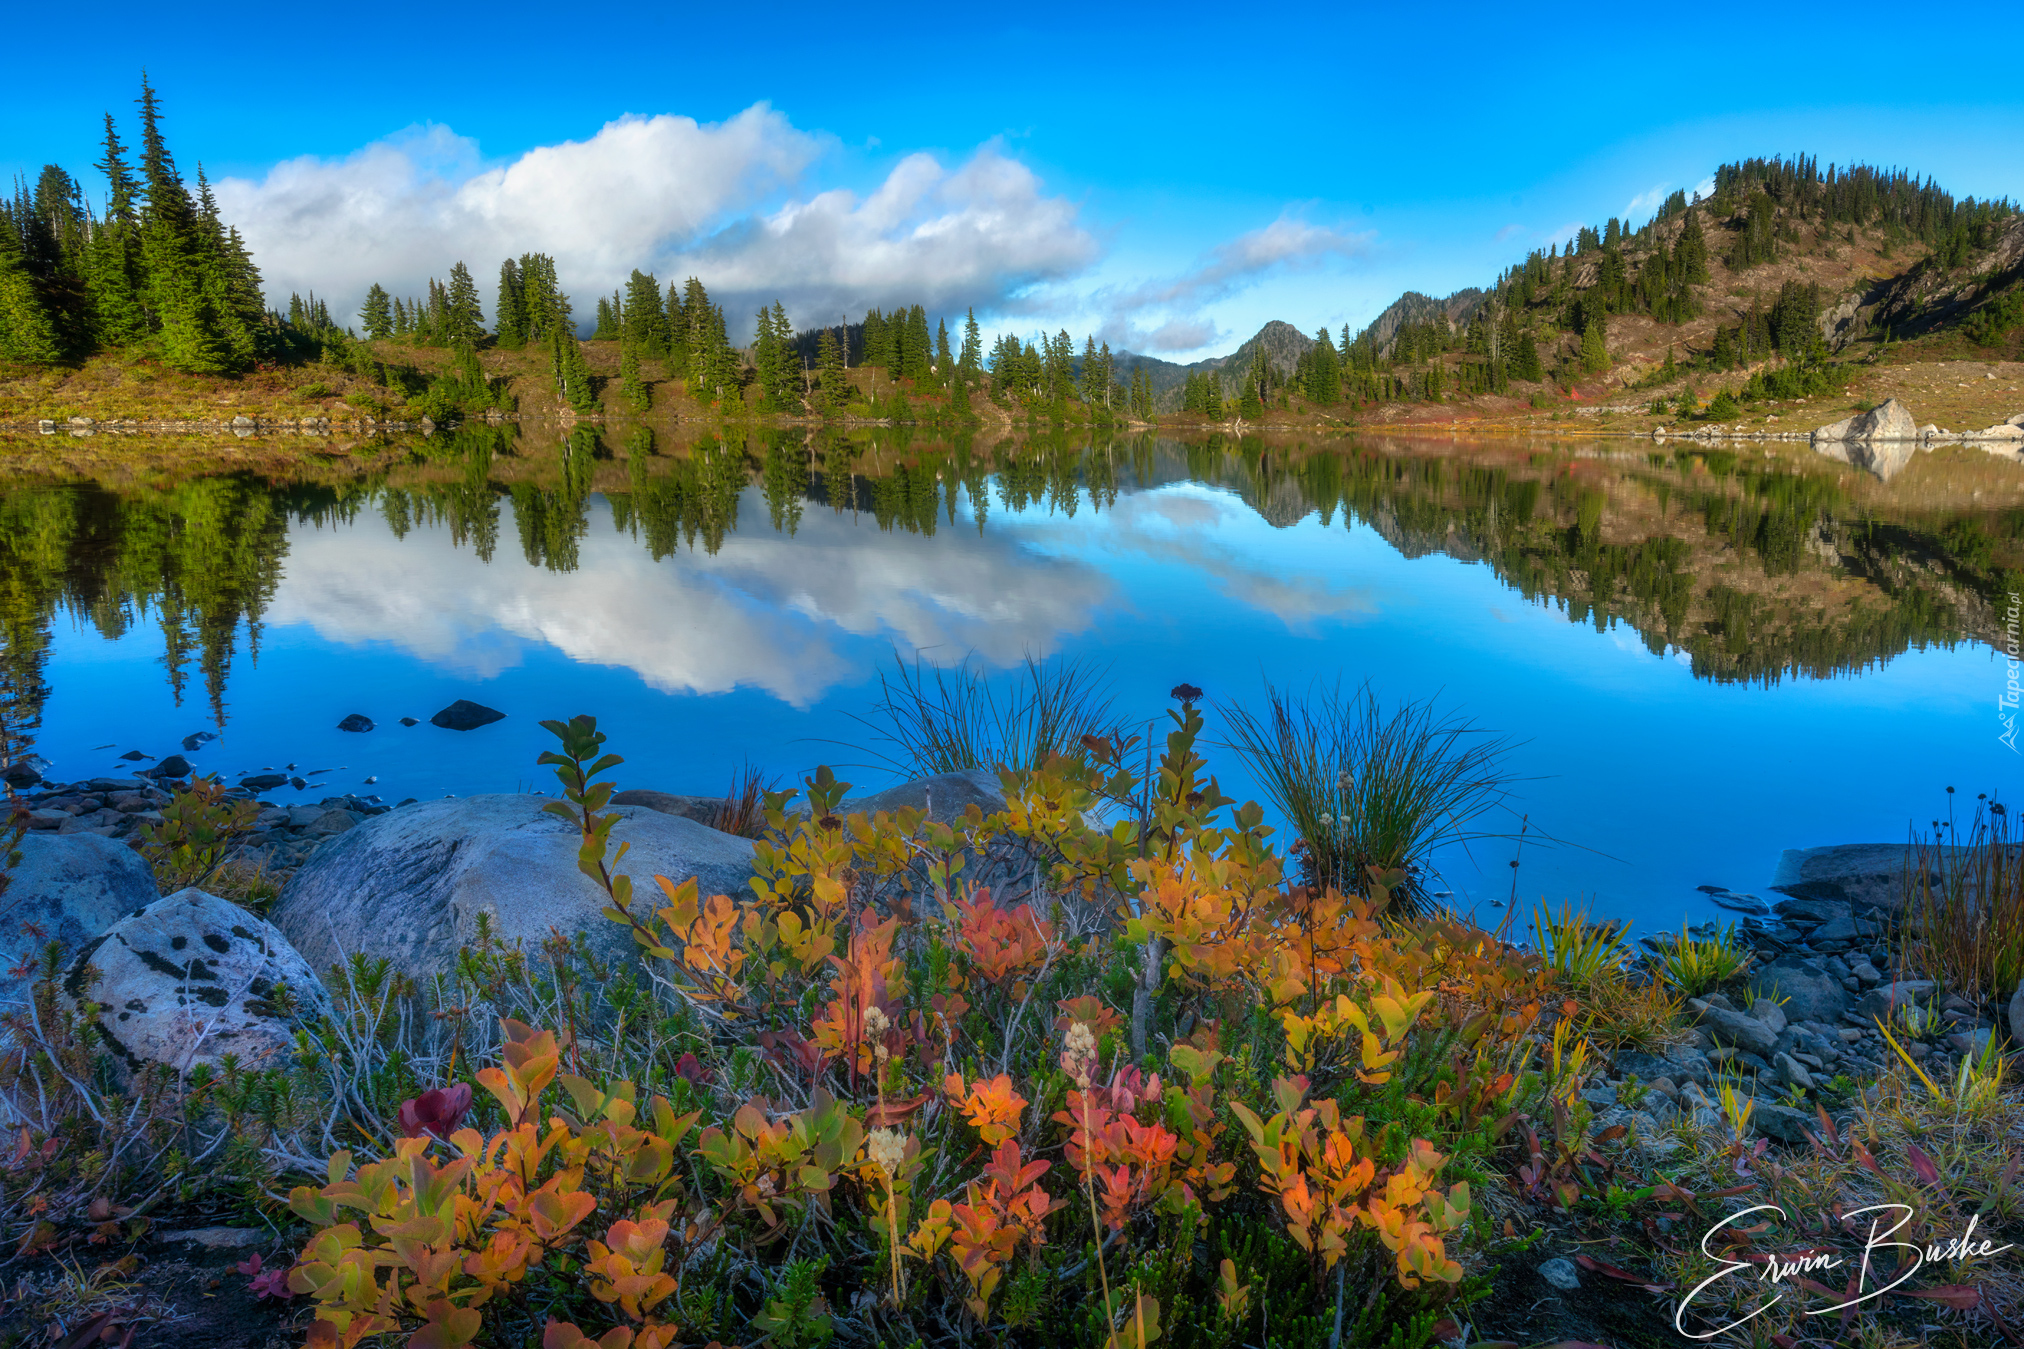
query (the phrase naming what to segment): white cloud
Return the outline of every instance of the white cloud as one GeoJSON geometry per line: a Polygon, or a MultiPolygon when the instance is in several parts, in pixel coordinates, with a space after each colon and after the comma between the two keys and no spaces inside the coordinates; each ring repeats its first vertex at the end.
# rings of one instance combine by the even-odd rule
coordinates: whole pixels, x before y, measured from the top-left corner
{"type": "MultiPolygon", "coordinates": [[[[1086,629],[1115,591],[1105,574],[1079,561],[1035,554],[1014,533],[949,530],[931,538],[855,524],[848,517],[811,506],[792,539],[757,523],[729,536],[716,554],[690,553],[657,563],[639,540],[615,532],[600,501],[579,549],[579,569],[565,574],[526,564],[503,547],[491,564],[450,543],[446,526],[419,526],[400,541],[368,521],[342,534],[305,528],[292,531],[285,575],[266,616],[271,626],[307,623],[324,639],[349,644],[387,641],[440,668],[484,678],[517,664],[527,645],[549,646],[580,663],[631,669],[655,690],[710,694],[754,686],[800,708],[833,686],[862,678],[892,642],[933,662],[956,663],[970,653],[998,667],[1055,651],[1063,638],[1086,629]]],[[[740,515],[764,517],[753,488],[740,515]]],[[[500,535],[514,536],[509,517],[500,535]]]]}
{"type": "Polygon", "coordinates": [[[1711,175],[1694,186],[1689,193],[1690,200],[1696,198],[1703,200],[1711,198],[1714,194],[1716,186],[1715,178],[1711,175]]]}
{"type": "Polygon", "coordinates": [[[988,307],[1038,281],[1062,278],[1089,266],[1097,250],[1073,203],[1046,194],[1038,177],[991,145],[951,170],[925,154],[908,155],[869,196],[803,186],[830,146],[762,103],[718,124],[677,116],[621,117],[587,139],[534,148],[505,165],[483,168],[477,144],[441,126],[410,131],[337,159],[301,158],[280,163],[259,180],[227,179],[216,185],[222,210],[242,230],[265,275],[270,300],[312,288],[348,321],[371,283],[379,282],[398,294],[417,294],[460,259],[473,269],[490,312],[493,276],[502,259],[527,251],[551,253],[581,316],[637,267],[657,272],[664,283],[695,273],[728,305],[735,334],[745,311],[779,298],[798,323],[821,322],[837,311],[899,302],[988,307]]]}
{"type": "Polygon", "coordinates": [[[1664,201],[1670,187],[1669,183],[1662,182],[1633,197],[1625,207],[1624,220],[1636,224],[1657,211],[1664,201]]]}
{"type": "Polygon", "coordinates": [[[1200,316],[1202,310],[1279,273],[1308,270],[1369,255],[1375,235],[1315,225],[1286,210],[1270,224],[1216,247],[1185,272],[1122,289],[1109,287],[1098,290],[1090,301],[1104,316],[1099,335],[1116,347],[1142,351],[1186,351],[1198,349],[1221,335],[1216,325],[1200,316]]]}

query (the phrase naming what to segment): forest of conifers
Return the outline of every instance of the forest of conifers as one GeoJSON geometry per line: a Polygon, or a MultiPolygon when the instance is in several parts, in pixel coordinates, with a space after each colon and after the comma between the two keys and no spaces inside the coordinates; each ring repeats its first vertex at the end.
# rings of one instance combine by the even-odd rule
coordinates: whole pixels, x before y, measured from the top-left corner
{"type": "MultiPolygon", "coordinates": [[[[137,164],[108,112],[97,170],[106,187],[96,203],[67,170],[52,163],[0,205],[0,360],[54,365],[127,348],[176,372],[233,376],[265,363],[334,362],[377,384],[400,387],[449,413],[509,405],[501,383],[486,377],[476,352],[487,347],[542,350],[561,400],[586,413],[610,401],[643,412],[652,400],[641,362],[654,361],[701,403],[734,401],[773,414],[838,413],[861,398],[847,371],[868,366],[888,384],[946,398],[951,412],[967,412],[972,389],[1022,404],[1079,404],[1098,419],[1151,419],[1156,397],[1147,362],[1091,337],[999,335],[987,356],[973,308],[956,336],[917,305],[870,310],[860,322],[797,332],[779,302],[757,309],[749,346],[733,346],[729,317],[695,276],[678,285],[637,269],[619,291],[598,299],[592,340],[619,344],[616,385],[594,377],[581,349],[580,321],[550,255],[531,252],[501,262],[489,328],[478,283],[463,260],[412,298],[372,286],[354,322],[343,322],[313,295],[270,306],[257,264],[237,229],[224,221],[201,166],[193,188],[181,177],[163,136],[160,101],[143,80],[137,164]],[[383,359],[387,344],[444,347],[456,353],[448,372],[428,381],[383,359]]],[[[1290,369],[1255,344],[1249,365],[1190,370],[1178,395],[1181,411],[1255,418],[1296,396],[1319,408],[1507,391],[1513,383],[1567,383],[1610,366],[1610,320],[1629,313],[1676,325],[1702,312],[1713,222],[1720,222],[1731,272],[1776,259],[1806,221],[1817,238],[1862,227],[1957,258],[1980,246],[2011,204],[1961,200],[1906,173],[1828,166],[1802,156],[1722,165],[1708,203],[1676,191],[1642,227],[1615,219],[1527,257],[1462,306],[1381,330],[1320,329],[1290,369]]],[[[1801,366],[1821,360],[1818,288],[1789,282],[1688,358],[1705,368],[1728,369],[1776,353],[1801,366]]]]}

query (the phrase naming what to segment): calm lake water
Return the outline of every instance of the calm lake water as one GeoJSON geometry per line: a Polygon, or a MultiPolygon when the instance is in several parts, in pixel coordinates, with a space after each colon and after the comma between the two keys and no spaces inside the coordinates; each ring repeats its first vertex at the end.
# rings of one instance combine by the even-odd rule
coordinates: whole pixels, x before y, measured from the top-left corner
{"type": "MultiPolygon", "coordinates": [[[[1362,440],[1293,447],[1246,441],[1047,441],[988,449],[887,439],[808,443],[798,434],[659,446],[643,431],[533,441],[489,429],[356,457],[198,470],[67,468],[47,443],[13,442],[0,483],[0,580],[7,588],[6,703],[59,780],[130,770],[120,753],[170,754],[199,729],[221,737],[190,757],[201,771],[319,770],[303,797],[360,791],[386,799],[552,788],[538,719],[592,711],[625,758],[620,785],[718,793],[744,761],[789,780],[820,762],[865,765],[863,715],[895,653],[1004,671],[1030,654],[1104,665],[1120,711],[1152,718],[1178,682],[1256,706],[1265,686],[1369,681],[1385,699],[1424,698],[1514,738],[1515,810],[1563,846],[1523,849],[1518,897],[1580,898],[1650,928],[1716,916],[1696,884],[1762,891],[1783,848],[1899,839],[1945,810],[1944,787],[2008,793],[2020,760],[2000,739],[2002,596],[2015,585],[2016,470],[2001,464],[1917,464],[1887,484],[1787,447],[1779,460],[1621,443],[1570,445],[1362,440]],[[507,719],[466,734],[430,727],[428,716],[459,697],[498,707],[507,719]],[[334,729],[354,711],[379,723],[364,736],[334,729]]],[[[1448,888],[1487,919],[1513,886],[1508,843],[1439,859],[1448,888]]],[[[1211,754],[1230,794],[1255,794],[1233,756],[1211,754]]],[[[893,774],[856,766],[842,776],[873,789],[893,774]]]]}

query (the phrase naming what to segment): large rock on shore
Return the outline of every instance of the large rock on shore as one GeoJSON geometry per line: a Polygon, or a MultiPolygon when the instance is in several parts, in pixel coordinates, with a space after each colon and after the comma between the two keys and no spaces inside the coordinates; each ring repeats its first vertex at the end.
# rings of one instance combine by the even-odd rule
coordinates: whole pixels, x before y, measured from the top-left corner
{"type": "Polygon", "coordinates": [[[675,794],[649,789],[629,789],[616,793],[611,799],[610,805],[640,807],[661,813],[685,818],[714,829],[725,803],[725,798],[718,797],[675,794]]]}
{"type": "MultiPolygon", "coordinates": [[[[451,967],[459,947],[474,939],[480,914],[487,915],[494,938],[533,950],[554,931],[585,938],[599,960],[616,963],[631,958],[637,949],[627,929],[601,913],[608,899],[576,866],[579,832],[543,807],[553,798],[514,794],[454,798],[418,804],[372,818],[320,847],[288,883],[272,911],[273,922],[316,970],[324,969],[355,954],[387,958],[402,972],[419,978],[451,967]]],[[[631,877],[640,902],[656,896],[655,874],[679,882],[695,876],[703,894],[746,895],[752,872],[753,844],[689,820],[638,806],[621,806],[612,839],[631,847],[618,869],[631,877]]]]}
{"type": "Polygon", "coordinates": [[[120,1068],[128,1075],[157,1062],[181,1074],[200,1063],[215,1064],[228,1053],[244,1068],[257,1070],[280,1065],[292,1048],[296,1028],[331,1013],[329,997],[307,964],[274,927],[235,904],[192,887],[157,901],[116,923],[80,951],[64,975],[63,992],[73,1006],[86,1001],[99,1008],[97,1020],[120,1068]],[[95,981],[86,980],[87,966],[98,973],[95,981]]]}
{"type": "Polygon", "coordinates": [[[1914,418],[1907,407],[1894,397],[1868,411],[1816,429],[1812,434],[1815,441],[1918,441],[1920,433],[1914,418]]]}
{"type": "Polygon", "coordinates": [[[977,804],[985,816],[1004,811],[1007,801],[996,770],[977,768],[912,780],[878,793],[846,799],[841,805],[841,813],[874,813],[904,809],[926,810],[929,820],[945,824],[963,818],[970,804],[977,804]]]}
{"type": "Polygon", "coordinates": [[[74,950],[102,934],[117,921],[155,902],[161,896],[148,866],[131,848],[99,834],[38,832],[25,835],[20,842],[21,862],[10,872],[11,882],[0,896],[0,1004],[25,999],[30,981],[11,977],[6,971],[54,939],[74,950]]]}
{"type": "Polygon", "coordinates": [[[1906,845],[1901,844],[1858,844],[1784,851],[1769,887],[1794,898],[1847,903],[1856,915],[1872,911],[1895,914],[1902,910],[1912,857],[1906,845]]]}

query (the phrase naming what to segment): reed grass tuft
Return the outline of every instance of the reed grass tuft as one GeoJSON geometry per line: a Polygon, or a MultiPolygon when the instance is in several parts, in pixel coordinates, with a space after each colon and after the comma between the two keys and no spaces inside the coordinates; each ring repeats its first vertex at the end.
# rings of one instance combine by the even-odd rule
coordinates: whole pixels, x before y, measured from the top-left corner
{"type": "Polygon", "coordinates": [[[1476,822],[1509,794],[1504,759],[1511,742],[1478,728],[1473,722],[1437,711],[1432,701],[1405,702],[1387,710],[1367,683],[1346,696],[1339,685],[1297,697],[1267,685],[1267,711],[1261,716],[1237,705],[1220,708],[1235,738],[1231,745],[1299,835],[1301,859],[1309,884],[1363,894],[1373,873],[1402,872],[1405,881],[1391,887],[1392,899],[1408,912],[1428,911],[1427,883],[1431,854],[1449,844],[1513,836],[1509,831],[1483,829],[1476,822]]]}

